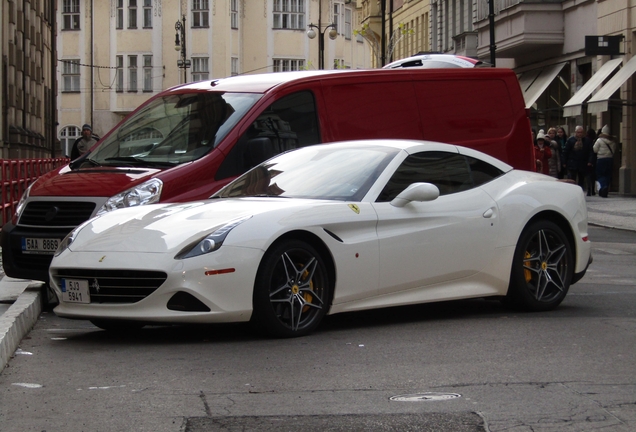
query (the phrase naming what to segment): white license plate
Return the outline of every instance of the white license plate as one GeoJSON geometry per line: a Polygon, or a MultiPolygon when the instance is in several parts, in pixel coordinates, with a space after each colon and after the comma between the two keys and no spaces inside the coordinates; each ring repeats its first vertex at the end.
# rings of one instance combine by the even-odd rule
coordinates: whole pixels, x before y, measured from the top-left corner
{"type": "Polygon", "coordinates": [[[62,301],[66,302],[83,303],[90,303],[90,299],[89,284],[87,280],[65,279],[61,279],[62,301]]]}
{"type": "Polygon", "coordinates": [[[54,254],[58,247],[60,243],[60,239],[52,238],[22,238],[22,249],[23,253],[28,254],[54,254]]]}

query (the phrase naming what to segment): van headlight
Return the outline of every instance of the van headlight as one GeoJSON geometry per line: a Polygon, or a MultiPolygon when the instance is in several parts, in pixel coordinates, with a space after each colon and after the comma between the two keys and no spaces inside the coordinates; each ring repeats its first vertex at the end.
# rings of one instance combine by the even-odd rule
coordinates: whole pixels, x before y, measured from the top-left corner
{"type": "Polygon", "coordinates": [[[214,228],[211,232],[204,237],[190,244],[181,250],[175,257],[175,259],[183,259],[190,258],[209,253],[218,250],[222,245],[229,232],[237,226],[252,217],[251,215],[232,220],[225,224],[214,228]]]}
{"type": "Polygon", "coordinates": [[[137,206],[155,203],[159,201],[161,195],[163,183],[160,179],[153,178],[147,181],[114,196],[108,199],[96,214],[96,215],[100,215],[110,211],[122,208],[137,206]]]}
{"type": "Polygon", "coordinates": [[[29,185],[21,197],[16,208],[16,209],[15,213],[18,220],[21,215],[21,214],[25,207],[26,203],[27,200],[30,194],[31,189],[35,183],[35,182],[30,185],[29,185]]]}

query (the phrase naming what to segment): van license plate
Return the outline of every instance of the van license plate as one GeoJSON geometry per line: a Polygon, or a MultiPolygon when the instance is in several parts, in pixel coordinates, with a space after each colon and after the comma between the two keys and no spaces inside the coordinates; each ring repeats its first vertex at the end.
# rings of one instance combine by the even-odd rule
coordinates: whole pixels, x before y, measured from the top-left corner
{"type": "Polygon", "coordinates": [[[52,238],[22,238],[22,249],[23,253],[28,254],[54,254],[58,247],[60,243],[60,239],[52,238]]]}
{"type": "Polygon", "coordinates": [[[87,280],[65,279],[61,279],[62,301],[66,302],[81,303],[90,303],[90,299],[89,284],[87,280]]]}

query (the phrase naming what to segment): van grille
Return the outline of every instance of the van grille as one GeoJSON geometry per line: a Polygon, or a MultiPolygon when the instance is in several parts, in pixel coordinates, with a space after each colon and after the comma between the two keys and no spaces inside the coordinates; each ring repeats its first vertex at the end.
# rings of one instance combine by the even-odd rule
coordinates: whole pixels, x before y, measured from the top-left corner
{"type": "Polygon", "coordinates": [[[162,285],[167,278],[167,273],[158,271],[126,270],[100,270],[78,269],[59,269],[54,276],[59,286],[61,278],[79,279],[88,280],[90,293],[91,303],[135,303],[145,298],[154,292],[158,287],[162,285]]]}
{"type": "Polygon", "coordinates": [[[48,201],[31,201],[27,205],[19,221],[19,225],[26,225],[48,227],[76,227],[90,218],[96,206],[94,202],[66,201],[68,202],[48,201]]]}

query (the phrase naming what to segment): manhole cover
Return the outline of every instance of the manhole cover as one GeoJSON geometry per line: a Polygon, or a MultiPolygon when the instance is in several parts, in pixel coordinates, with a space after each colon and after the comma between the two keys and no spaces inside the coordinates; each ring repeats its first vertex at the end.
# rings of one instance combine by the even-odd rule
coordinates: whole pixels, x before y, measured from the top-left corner
{"type": "Polygon", "coordinates": [[[452,393],[425,392],[425,393],[408,394],[404,395],[398,395],[390,397],[390,400],[395,401],[415,402],[424,401],[433,401],[448,400],[462,397],[460,394],[452,393]]]}

